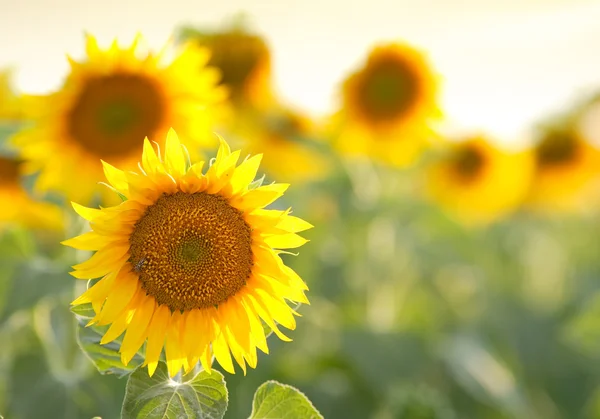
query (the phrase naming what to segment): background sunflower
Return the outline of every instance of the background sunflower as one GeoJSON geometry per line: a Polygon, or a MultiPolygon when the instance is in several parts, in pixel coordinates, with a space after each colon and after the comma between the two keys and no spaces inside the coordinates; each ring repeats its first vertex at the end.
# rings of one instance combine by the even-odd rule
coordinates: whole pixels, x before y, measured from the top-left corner
{"type": "Polygon", "coordinates": [[[474,136],[449,146],[436,163],[432,164],[428,174],[428,187],[432,197],[440,202],[454,216],[469,224],[485,223],[499,218],[520,207],[529,190],[533,171],[533,159],[530,152],[505,150],[493,144],[484,136],[474,136]]]}
{"type": "Polygon", "coordinates": [[[600,150],[584,137],[583,133],[567,121],[563,126],[546,128],[540,133],[534,149],[535,155],[535,175],[529,198],[531,205],[537,209],[549,211],[590,211],[598,202],[598,176],[600,172],[600,150]]]}
{"type": "Polygon", "coordinates": [[[397,43],[379,45],[371,50],[364,65],[345,80],[342,93],[342,109],[332,122],[334,133],[334,145],[344,153],[368,155],[395,165],[404,165],[413,162],[426,143],[430,141],[433,134],[431,127],[432,120],[439,115],[437,101],[438,81],[423,54],[409,45],[397,43]]]}
{"type": "Polygon", "coordinates": [[[177,51],[170,61],[163,54],[141,53],[140,48],[141,37],[136,38],[129,48],[122,48],[115,42],[106,50],[100,49],[94,36],[88,36],[86,43],[87,60],[79,62],[69,58],[70,72],[60,91],[44,96],[29,97],[25,108],[36,125],[16,135],[12,142],[19,147],[29,172],[40,172],[36,184],[39,190],[56,190],[65,193],[69,199],[88,202],[101,191],[96,187],[101,178],[100,159],[127,167],[133,167],[141,150],[144,136],[160,143],[169,128],[174,127],[186,134],[193,142],[189,150],[197,154],[199,147],[211,143],[210,126],[217,120],[219,103],[224,97],[224,92],[216,86],[217,76],[216,71],[202,68],[208,59],[207,51],[191,47],[177,51]],[[81,182],[70,182],[73,178],[86,179],[81,182]]]}

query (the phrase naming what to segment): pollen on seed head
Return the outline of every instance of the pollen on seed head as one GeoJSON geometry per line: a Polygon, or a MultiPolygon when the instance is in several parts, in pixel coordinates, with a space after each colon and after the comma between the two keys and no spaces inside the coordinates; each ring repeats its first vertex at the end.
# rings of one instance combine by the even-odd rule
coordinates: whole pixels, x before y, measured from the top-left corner
{"type": "Polygon", "coordinates": [[[145,213],[136,224],[130,238],[131,261],[145,260],[143,266],[138,272],[143,288],[161,304],[165,304],[173,311],[177,310],[184,311],[196,308],[206,308],[218,305],[239,291],[245,284],[250,275],[253,262],[251,247],[251,231],[240,211],[230,206],[227,200],[221,196],[204,193],[189,194],[179,192],[170,195],[164,194],[152,205],[148,207],[145,213]]]}

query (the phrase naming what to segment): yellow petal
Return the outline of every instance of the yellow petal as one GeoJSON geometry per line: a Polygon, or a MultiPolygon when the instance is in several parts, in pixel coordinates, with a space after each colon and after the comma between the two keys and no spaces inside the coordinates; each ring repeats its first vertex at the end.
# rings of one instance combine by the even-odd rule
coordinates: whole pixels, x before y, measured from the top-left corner
{"type": "Polygon", "coordinates": [[[262,159],[262,154],[258,154],[248,159],[243,162],[236,168],[231,180],[232,188],[234,194],[246,189],[250,183],[254,180],[262,159]]]}
{"type": "Polygon", "coordinates": [[[126,329],[128,324],[131,320],[134,310],[129,309],[120,314],[111,325],[107,331],[103,336],[100,342],[101,345],[107,344],[111,342],[120,336],[126,329]]]}
{"type": "Polygon", "coordinates": [[[90,279],[102,277],[112,271],[117,270],[127,261],[128,258],[129,246],[118,245],[120,246],[109,247],[105,247],[94,254],[91,258],[84,262],[73,266],[75,270],[71,275],[80,279],[90,279]]]}
{"type": "Polygon", "coordinates": [[[259,234],[264,233],[282,233],[283,231],[276,227],[280,220],[290,211],[288,210],[284,211],[264,209],[254,209],[256,210],[244,213],[244,218],[253,229],[259,232],[259,234]]]}
{"type": "Polygon", "coordinates": [[[144,140],[142,158],[142,166],[145,172],[149,175],[155,174],[160,169],[158,169],[162,164],[153,147],[147,137],[144,140]]]}
{"type": "Polygon", "coordinates": [[[199,359],[204,370],[208,372],[209,373],[211,373],[212,367],[212,353],[210,345],[207,345],[204,350],[199,359]]]}
{"type": "Polygon", "coordinates": [[[291,233],[295,233],[307,230],[313,228],[314,226],[306,221],[300,218],[288,215],[281,218],[277,224],[276,227],[291,233]]]}
{"type": "Polygon", "coordinates": [[[71,305],[79,305],[91,302],[97,314],[100,310],[95,308],[100,308],[111,290],[117,276],[115,272],[112,273],[107,275],[95,284],[86,290],[84,293],[71,303],[71,305]]]}
{"type": "Polygon", "coordinates": [[[86,220],[91,221],[98,217],[99,217],[103,214],[102,210],[85,207],[81,205],[74,202],[71,202],[72,205],[76,213],[86,220]]]}
{"type": "Polygon", "coordinates": [[[170,378],[174,376],[180,371],[182,367],[187,369],[188,363],[187,358],[183,352],[181,341],[182,325],[182,316],[179,311],[175,311],[172,315],[171,322],[167,332],[165,347],[166,362],[170,378]]]}
{"type": "Polygon", "coordinates": [[[235,165],[240,155],[240,151],[238,150],[224,158],[224,160],[218,160],[208,169],[206,176],[208,184],[207,187],[207,193],[213,194],[221,190],[227,185],[229,185],[235,169],[235,165]]]}
{"type": "Polygon", "coordinates": [[[250,339],[250,331],[247,319],[244,324],[244,318],[237,315],[235,308],[235,302],[229,300],[225,303],[220,305],[217,310],[220,329],[224,334],[232,355],[245,374],[246,374],[246,364],[244,360],[245,355],[252,351],[252,345],[250,339]]]}
{"type": "Polygon", "coordinates": [[[134,277],[128,273],[126,274],[122,274],[117,277],[114,287],[116,291],[109,294],[103,306],[101,311],[97,317],[97,322],[99,325],[110,324],[125,309],[140,287],[139,281],[134,277]]]}
{"type": "Polygon", "coordinates": [[[143,365],[148,365],[148,370],[149,376],[152,376],[156,369],[165,341],[166,334],[170,323],[171,315],[169,308],[165,305],[161,305],[155,311],[148,328],[148,339],[146,347],[145,361],[143,365]]]}
{"type": "Polygon", "coordinates": [[[273,319],[283,326],[291,330],[294,330],[296,326],[296,322],[294,317],[292,314],[292,309],[283,301],[271,295],[264,290],[260,289],[255,289],[252,293],[260,304],[262,301],[262,305],[273,319]]]}
{"type": "Polygon", "coordinates": [[[116,260],[118,260],[129,251],[129,244],[124,245],[122,244],[118,246],[104,246],[93,254],[91,258],[81,263],[72,266],[73,269],[80,270],[87,270],[106,265],[114,265],[116,260]]]}
{"type": "Polygon", "coordinates": [[[232,298],[236,298],[240,305],[246,313],[249,321],[252,338],[255,345],[265,353],[267,354],[269,353],[263,326],[259,317],[257,313],[252,308],[250,304],[242,297],[237,297],[237,295],[232,298]]]}
{"type": "Polygon", "coordinates": [[[303,290],[307,290],[309,289],[307,285],[306,284],[296,272],[291,268],[286,265],[282,264],[282,268],[283,272],[287,275],[289,279],[294,285],[295,286],[303,290]]]}
{"type": "Polygon", "coordinates": [[[287,233],[289,234],[275,235],[264,238],[264,242],[272,248],[283,249],[297,248],[303,245],[309,241],[294,233],[287,233]]]}
{"type": "Polygon", "coordinates": [[[188,359],[188,362],[192,367],[205,352],[208,347],[210,350],[210,342],[212,338],[212,332],[209,326],[209,322],[205,313],[206,310],[193,309],[184,315],[184,330],[182,338],[183,344],[183,350],[188,359]]]}
{"type": "Polygon", "coordinates": [[[93,231],[91,231],[78,236],[61,242],[61,244],[77,249],[82,250],[97,250],[104,246],[109,242],[107,237],[99,235],[99,234],[93,231]]]}
{"type": "Polygon", "coordinates": [[[86,34],[86,55],[91,58],[89,59],[91,60],[99,54],[101,53],[101,51],[98,45],[96,38],[89,34],[86,34]]]}
{"type": "Polygon", "coordinates": [[[247,292],[246,296],[246,300],[248,304],[273,331],[281,340],[286,341],[291,341],[291,339],[289,338],[280,331],[277,325],[273,320],[273,318],[266,309],[263,302],[258,299],[253,295],[247,292]]]}
{"type": "Polygon", "coordinates": [[[127,308],[120,313],[115,319],[101,340],[100,344],[106,344],[111,342],[117,338],[125,331],[127,327],[130,323],[133,317],[136,310],[137,304],[141,299],[143,293],[138,292],[132,300],[127,306],[127,308]]]}
{"type": "Polygon", "coordinates": [[[128,184],[127,180],[123,171],[116,168],[105,161],[101,160],[103,167],[104,173],[107,180],[117,191],[126,196],[128,195],[128,184]]]}
{"type": "Polygon", "coordinates": [[[181,178],[185,173],[185,157],[178,137],[175,131],[171,128],[167,135],[165,146],[165,164],[169,173],[177,179],[181,178]]]}
{"type": "Polygon", "coordinates": [[[219,363],[223,369],[232,374],[235,374],[235,370],[233,364],[229,348],[226,341],[224,333],[220,328],[217,322],[214,321],[216,332],[216,337],[212,345],[213,351],[216,359],[219,363]]]}
{"type": "Polygon", "coordinates": [[[289,184],[274,184],[270,185],[266,185],[249,191],[239,196],[232,198],[231,205],[243,211],[248,210],[252,210],[265,207],[283,195],[285,191],[289,186],[289,184]]]}
{"type": "Polygon", "coordinates": [[[227,142],[220,136],[218,136],[219,141],[220,143],[215,163],[217,163],[227,157],[231,154],[231,151],[229,146],[227,142]]]}
{"type": "Polygon", "coordinates": [[[271,277],[278,277],[284,274],[283,266],[284,266],[283,262],[279,256],[270,248],[264,246],[260,246],[254,245],[252,248],[252,252],[255,256],[256,263],[260,269],[260,271],[271,277]]]}
{"type": "Polygon", "coordinates": [[[256,346],[252,337],[249,315],[241,304],[237,299],[230,299],[231,303],[229,308],[232,321],[228,324],[231,332],[236,339],[239,345],[243,351],[243,355],[250,367],[255,368],[257,361],[256,346]]]}
{"type": "Polygon", "coordinates": [[[280,295],[289,300],[305,304],[310,304],[303,292],[303,290],[292,286],[284,280],[288,278],[274,278],[264,275],[258,274],[253,276],[253,280],[258,281],[256,286],[267,290],[271,294],[276,295],[280,295]]]}
{"type": "Polygon", "coordinates": [[[139,303],[125,334],[121,347],[121,359],[123,364],[127,365],[141,346],[145,340],[147,335],[146,331],[150,322],[156,306],[154,298],[144,295],[139,303]]]}

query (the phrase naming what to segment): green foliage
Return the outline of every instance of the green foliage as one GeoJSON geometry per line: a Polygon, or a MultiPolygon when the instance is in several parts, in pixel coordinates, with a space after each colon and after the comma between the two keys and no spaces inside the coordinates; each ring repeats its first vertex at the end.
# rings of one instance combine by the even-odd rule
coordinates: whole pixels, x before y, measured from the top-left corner
{"type": "Polygon", "coordinates": [[[138,351],[127,366],[123,365],[119,351],[122,340],[122,336],[107,344],[101,345],[100,342],[104,334],[108,328],[107,326],[92,326],[86,327],[87,323],[93,318],[95,314],[90,303],[71,308],[78,320],[77,339],[79,345],[101,374],[114,374],[120,377],[127,375],[134,371],[143,361],[143,351],[138,351]]]}
{"type": "Polygon", "coordinates": [[[189,379],[181,381],[169,378],[166,363],[160,362],[153,376],[149,377],[146,369],[141,368],[137,370],[129,377],[122,412],[122,419],[219,419],[223,417],[227,408],[228,396],[223,375],[217,371],[210,373],[202,371],[189,379]]]}
{"type": "Polygon", "coordinates": [[[252,405],[252,412],[249,419],[323,419],[322,415],[315,408],[305,395],[293,387],[279,383],[275,381],[268,381],[259,387],[256,391],[252,405]]]}

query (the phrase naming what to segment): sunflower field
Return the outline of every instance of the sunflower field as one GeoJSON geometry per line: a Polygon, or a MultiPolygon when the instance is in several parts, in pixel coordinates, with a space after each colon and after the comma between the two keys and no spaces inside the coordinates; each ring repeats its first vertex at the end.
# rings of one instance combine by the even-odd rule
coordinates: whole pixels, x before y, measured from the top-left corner
{"type": "Polygon", "coordinates": [[[105,45],[90,32],[81,37],[83,56],[66,55],[68,70],[56,88],[42,95],[17,90],[14,81],[18,69],[0,73],[0,418],[251,419],[600,419],[600,97],[592,89],[530,127],[531,136],[511,146],[484,129],[449,133],[441,100],[445,79],[424,49],[400,39],[383,39],[367,50],[357,50],[358,64],[338,83],[336,106],[324,115],[312,115],[279,95],[269,37],[244,20],[233,20],[226,25],[180,26],[161,48],[150,48],[143,35],[105,45]]]}

